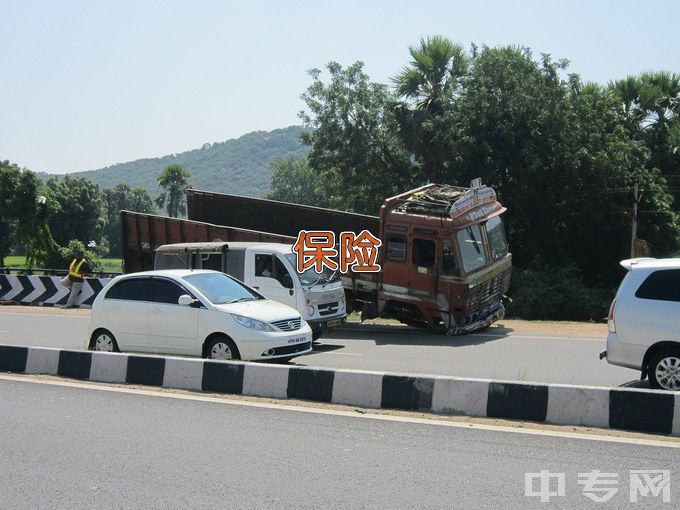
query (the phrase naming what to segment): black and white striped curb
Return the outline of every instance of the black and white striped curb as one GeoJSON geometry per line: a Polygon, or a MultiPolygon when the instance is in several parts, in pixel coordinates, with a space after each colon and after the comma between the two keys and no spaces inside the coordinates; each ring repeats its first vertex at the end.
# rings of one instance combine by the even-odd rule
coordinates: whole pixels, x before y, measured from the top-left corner
{"type": "MultiPolygon", "coordinates": [[[[30,305],[54,306],[66,304],[71,289],[61,285],[60,281],[64,277],[27,275],[0,275],[0,301],[4,301],[30,305]]],[[[87,278],[83,285],[77,301],[78,306],[90,307],[97,295],[111,279],[107,278],[87,278]]]]}
{"type": "Polygon", "coordinates": [[[680,435],[680,393],[628,388],[608,388],[468,379],[439,376],[425,376],[240,362],[222,362],[202,359],[120,354],[0,345],[0,371],[34,374],[47,374],[79,379],[111,383],[125,383],[217,393],[275,398],[289,398],[369,408],[381,408],[520,420],[563,425],[587,426],[680,435]]]}

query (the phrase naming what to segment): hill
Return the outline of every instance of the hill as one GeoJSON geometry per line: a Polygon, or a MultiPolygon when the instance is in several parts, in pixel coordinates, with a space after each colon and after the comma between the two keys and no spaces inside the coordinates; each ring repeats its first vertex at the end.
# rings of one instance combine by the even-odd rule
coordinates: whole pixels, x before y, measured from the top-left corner
{"type": "Polygon", "coordinates": [[[73,173],[68,175],[84,177],[99,184],[101,188],[110,188],[121,182],[125,182],[133,187],[141,187],[147,189],[152,196],[156,196],[158,189],[156,179],[166,165],[179,162],[191,175],[191,186],[200,189],[258,197],[266,195],[270,189],[271,173],[270,164],[273,160],[290,156],[297,158],[307,153],[309,148],[300,144],[299,137],[304,129],[298,125],[266,132],[262,131],[252,132],[235,139],[231,139],[220,143],[206,144],[201,148],[181,153],[123,163],[95,170],[73,173]]]}

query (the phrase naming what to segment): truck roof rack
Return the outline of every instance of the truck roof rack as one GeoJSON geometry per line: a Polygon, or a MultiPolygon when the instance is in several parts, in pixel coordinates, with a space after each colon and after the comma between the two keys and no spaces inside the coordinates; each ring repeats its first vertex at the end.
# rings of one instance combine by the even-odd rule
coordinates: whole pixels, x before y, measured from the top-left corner
{"type": "Polygon", "coordinates": [[[434,216],[448,217],[451,209],[451,206],[467,192],[469,188],[446,185],[435,185],[427,189],[415,192],[398,205],[393,211],[397,212],[411,214],[418,214],[434,216]]]}

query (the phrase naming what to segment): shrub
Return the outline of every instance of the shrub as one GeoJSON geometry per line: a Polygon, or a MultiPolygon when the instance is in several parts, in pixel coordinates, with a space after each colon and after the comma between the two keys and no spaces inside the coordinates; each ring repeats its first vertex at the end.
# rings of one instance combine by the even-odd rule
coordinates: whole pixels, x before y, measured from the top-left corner
{"type": "Polygon", "coordinates": [[[557,269],[548,267],[524,269],[514,268],[509,296],[514,300],[508,305],[507,314],[508,318],[536,320],[600,321],[607,316],[609,305],[615,294],[615,289],[589,287],[583,283],[581,272],[575,267],[571,266],[557,269]]]}

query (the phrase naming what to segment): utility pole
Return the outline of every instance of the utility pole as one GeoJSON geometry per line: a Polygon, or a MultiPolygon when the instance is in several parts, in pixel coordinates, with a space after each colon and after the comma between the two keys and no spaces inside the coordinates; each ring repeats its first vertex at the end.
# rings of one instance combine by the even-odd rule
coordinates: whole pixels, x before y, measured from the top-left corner
{"type": "Polygon", "coordinates": [[[641,196],[639,193],[639,181],[636,181],[634,188],[634,195],[632,223],[631,249],[630,255],[631,259],[635,257],[635,242],[637,234],[637,227],[638,205],[639,201],[640,203],[641,196]]]}

